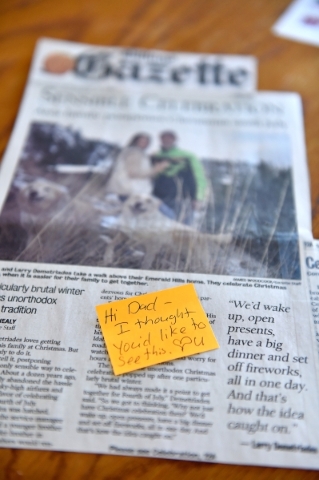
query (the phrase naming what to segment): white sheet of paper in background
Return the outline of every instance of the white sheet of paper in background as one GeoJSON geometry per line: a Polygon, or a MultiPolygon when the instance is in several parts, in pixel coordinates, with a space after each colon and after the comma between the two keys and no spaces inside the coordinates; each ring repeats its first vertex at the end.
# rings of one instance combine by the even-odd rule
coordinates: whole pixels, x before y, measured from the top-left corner
{"type": "Polygon", "coordinates": [[[290,6],[274,25],[272,30],[277,35],[290,38],[294,40],[312,44],[318,46],[319,46],[319,0],[297,0],[290,5],[290,6]]]}

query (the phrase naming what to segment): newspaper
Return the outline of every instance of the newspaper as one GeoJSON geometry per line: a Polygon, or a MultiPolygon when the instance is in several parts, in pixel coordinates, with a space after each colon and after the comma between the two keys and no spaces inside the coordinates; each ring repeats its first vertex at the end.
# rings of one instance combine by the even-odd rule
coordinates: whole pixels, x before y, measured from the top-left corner
{"type": "Polygon", "coordinates": [[[313,322],[315,327],[315,335],[317,347],[319,353],[319,307],[319,284],[318,280],[319,274],[319,242],[316,240],[308,240],[303,243],[304,253],[304,259],[307,275],[309,290],[310,302],[313,322]]]}
{"type": "MultiPolygon", "coordinates": [[[[247,92],[255,83],[254,61],[246,57],[201,58],[189,55],[109,49],[45,40],[38,45],[22,105],[3,163],[0,178],[0,314],[0,446],[117,454],[215,462],[309,468],[318,468],[318,356],[310,300],[303,242],[312,242],[309,196],[300,99],[296,94],[247,92]],[[95,311],[94,305],[188,283],[193,283],[221,348],[118,376],[113,374],[95,311]],[[149,62],[155,70],[158,55],[168,63],[162,78],[185,78],[199,72],[197,63],[221,66],[211,71],[236,72],[232,76],[250,78],[249,84],[227,86],[194,84],[135,84],[135,79],[118,72],[145,70],[149,62]],[[122,58],[135,58],[129,68],[122,58]],[[136,59],[145,63],[142,70],[136,59]]],[[[181,325],[158,316],[167,334],[178,339],[181,325]]],[[[122,347],[134,353],[128,337],[122,347]]]]}
{"type": "Polygon", "coordinates": [[[299,41],[319,46],[319,4],[318,0],[295,0],[278,20],[273,27],[273,32],[278,35],[289,38],[293,40],[299,41]]]}

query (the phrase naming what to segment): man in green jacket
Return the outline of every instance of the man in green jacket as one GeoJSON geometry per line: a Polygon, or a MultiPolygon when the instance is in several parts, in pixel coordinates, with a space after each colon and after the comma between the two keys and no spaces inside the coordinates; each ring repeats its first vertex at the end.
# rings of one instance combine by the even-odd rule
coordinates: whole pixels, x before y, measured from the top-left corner
{"type": "Polygon", "coordinates": [[[204,170],[202,165],[198,158],[192,153],[179,149],[176,145],[177,138],[175,133],[171,131],[165,131],[160,135],[161,143],[161,150],[153,157],[153,162],[167,162],[167,167],[155,177],[154,182],[153,194],[157,197],[161,199],[163,203],[161,209],[163,213],[171,218],[189,225],[193,224],[194,210],[202,210],[207,196],[207,183],[204,170]]]}

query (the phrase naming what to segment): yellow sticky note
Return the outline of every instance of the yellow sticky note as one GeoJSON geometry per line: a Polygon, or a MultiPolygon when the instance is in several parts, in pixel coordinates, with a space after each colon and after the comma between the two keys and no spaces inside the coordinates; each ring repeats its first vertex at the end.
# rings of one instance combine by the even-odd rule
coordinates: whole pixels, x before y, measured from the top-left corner
{"type": "Polygon", "coordinates": [[[171,360],[218,348],[219,346],[192,283],[181,286],[96,306],[96,310],[115,375],[121,374],[171,360]]]}

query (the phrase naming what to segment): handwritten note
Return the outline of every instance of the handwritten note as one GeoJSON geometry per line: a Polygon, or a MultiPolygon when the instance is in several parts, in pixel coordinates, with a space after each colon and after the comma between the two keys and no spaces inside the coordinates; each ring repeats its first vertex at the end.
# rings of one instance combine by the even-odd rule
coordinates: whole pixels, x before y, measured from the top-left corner
{"type": "Polygon", "coordinates": [[[163,362],[218,348],[219,346],[192,283],[181,286],[96,306],[96,310],[115,375],[121,374],[163,362]]]}

